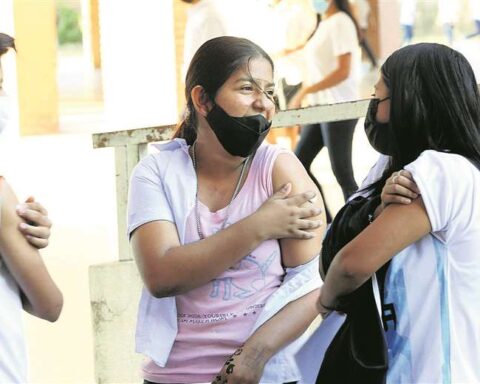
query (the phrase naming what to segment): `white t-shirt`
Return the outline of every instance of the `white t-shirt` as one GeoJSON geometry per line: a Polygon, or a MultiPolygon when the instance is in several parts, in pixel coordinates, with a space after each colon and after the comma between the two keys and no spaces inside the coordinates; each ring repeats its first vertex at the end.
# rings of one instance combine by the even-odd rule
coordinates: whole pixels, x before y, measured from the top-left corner
{"type": "Polygon", "coordinates": [[[387,321],[386,333],[389,357],[388,383],[480,383],[480,171],[466,159],[458,155],[427,150],[412,163],[404,168],[411,172],[420,190],[432,228],[432,232],[393,257],[385,279],[385,304],[390,307],[391,321],[387,321]]]}
{"type": "Polygon", "coordinates": [[[0,383],[27,383],[27,357],[25,340],[23,331],[22,306],[19,288],[15,281],[7,269],[0,254],[0,383]]]}
{"type": "Polygon", "coordinates": [[[352,53],[351,68],[348,78],[337,85],[325,90],[307,96],[310,105],[342,102],[356,100],[359,98],[358,82],[359,76],[358,72],[360,64],[360,51],[356,28],[351,18],[345,12],[338,12],[333,15],[321,21],[315,33],[306,45],[305,49],[308,69],[309,85],[319,82],[335,70],[338,66],[338,56],[349,53],[352,53]]]}
{"type": "Polygon", "coordinates": [[[228,24],[226,4],[225,0],[203,0],[198,3],[191,6],[187,13],[187,17],[184,38],[184,59],[182,70],[183,76],[185,76],[191,60],[198,49],[203,43],[213,38],[221,36],[228,35],[228,24]]]}
{"type": "Polygon", "coordinates": [[[416,0],[400,0],[401,1],[400,16],[400,24],[405,25],[414,25],[416,17],[416,0]]]}
{"type": "Polygon", "coordinates": [[[356,0],[355,4],[356,4],[358,12],[358,17],[357,21],[361,29],[367,29],[369,24],[369,16],[371,9],[368,0],[356,0]]]}

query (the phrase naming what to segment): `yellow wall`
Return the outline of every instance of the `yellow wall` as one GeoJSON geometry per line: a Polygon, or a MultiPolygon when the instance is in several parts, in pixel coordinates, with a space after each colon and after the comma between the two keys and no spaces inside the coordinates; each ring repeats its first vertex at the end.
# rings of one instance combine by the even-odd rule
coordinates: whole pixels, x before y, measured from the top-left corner
{"type": "Polygon", "coordinates": [[[99,10],[98,0],[90,0],[90,13],[91,37],[92,55],[94,68],[98,69],[101,68],[101,61],[100,38],[99,10]]]}
{"type": "Polygon", "coordinates": [[[183,111],[185,104],[184,90],[185,86],[184,80],[182,77],[183,52],[184,40],[184,35],[186,20],[186,15],[189,5],[180,0],[173,0],[174,8],[174,24],[175,32],[174,30],[175,42],[176,68],[177,84],[177,103],[179,111],[183,111]]]}
{"type": "Polygon", "coordinates": [[[14,0],[15,35],[17,48],[17,65],[20,130],[20,135],[28,135],[53,133],[58,131],[58,97],[56,77],[56,49],[57,45],[56,30],[56,15],[55,0],[14,0]]]}

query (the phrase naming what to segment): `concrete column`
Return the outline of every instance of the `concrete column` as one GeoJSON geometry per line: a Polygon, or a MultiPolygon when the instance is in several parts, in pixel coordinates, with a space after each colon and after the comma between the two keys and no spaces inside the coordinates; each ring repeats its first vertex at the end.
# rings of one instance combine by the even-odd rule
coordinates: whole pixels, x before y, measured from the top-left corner
{"type": "Polygon", "coordinates": [[[141,383],[141,362],[143,357],[135,352],[135,333],[136,317],[142,284],[135,263],[131,261],[109,263],[90,267],[89,273],[93,328],[94,335],[95,371],[95,382],[104,384],[111,383],[141,383]]]}
{"type": "Polygon", "coordinates": [[[185,105],[185,98],[184,94],[185,80],[182,73],[183,56],[184,38],[187,12],[190,6],[182,1],[178,0],[174,0],[173,4],[174,10],[174,33],[175,43],[176,75],[176,80],[178,92],[177,93],[177,104],[180,114],[185,105]]]}
{"type": "Polygon", "coordinates": [[[15,28],[14,35],[16,41],[18,52],[16,56],[17,70],[20,131],[21,135],[28,135],[54,133],[58,131],[58,96],[56,76],[57,45],[56,26],[56,5],[55,0],[14,0],[13,7],[15,28]]]}
{"type": "Polygon", "coordinates": [[[87,65],[93,69],[101,69],[100,36],[99,9],[99,0],[81,0],[82,24],[82,41],[84,56],[87,62],[87,65]]]}
{"type": "Polygon", "coordinates": [[[395,0],[370,0],[371,10],[372,8],[371,23],[368,36],[379,59],[379,64],[390,55],[390,54],[401,46],[400,8],[400,3],[395,0]]]}
{"type": "Polygon", "coordinates": [[[105,114],[108,130],[118,130],[170,124],[177,122],[177,103],[173,14],[173,0],[126,0],[110,1],[106,0],[99,3],[99,11],[101,30],[102,72],[105,114]]]}

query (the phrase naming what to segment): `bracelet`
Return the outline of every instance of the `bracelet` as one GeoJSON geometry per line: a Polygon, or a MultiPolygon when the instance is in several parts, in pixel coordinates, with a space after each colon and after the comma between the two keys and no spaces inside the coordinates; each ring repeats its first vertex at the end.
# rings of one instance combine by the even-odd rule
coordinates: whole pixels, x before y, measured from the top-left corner
{"type": "Polygon", "coordinates": [[[375,214],[372,213],[368,214],[368,221],[370,225],[374,220],[374,215],[375,214]]]}
{"type": "Polygon", "coordinates": [[[322,307],[330,311],[336,311],[336,308],[334,307],[327,306],[322,303],[321,298],[319,298],[319,302],[322,307]]]}

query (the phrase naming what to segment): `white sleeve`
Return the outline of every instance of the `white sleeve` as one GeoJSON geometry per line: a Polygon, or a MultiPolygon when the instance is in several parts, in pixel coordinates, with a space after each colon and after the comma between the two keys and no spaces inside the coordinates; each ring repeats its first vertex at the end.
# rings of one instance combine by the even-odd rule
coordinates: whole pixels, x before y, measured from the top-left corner
{"type": "Polygon", "coordinates": [[[416,160],[404,168],[411,172],[421,194],[432,228],[432,233],[443,232],[442,238],[446,241],[455,234],[468,228],[475,216],[471,214],[476,201],[475,194],[475,172],[478,172],[468,160],[458,155],[443,153],[429,150],[422,153],[416,160]]]}
{"type": "Polygon", "coordinates": [[[130,182],[128,201],[128,236],[130,236],[135,229],[144,224],[153,221],[162,220],[174,222],[173,214],[167,199],[163,185],[163,181],[158,168],[154,155],[150,155],[144,159],[134,168],[130,182]]]}
{"type": "Polygon", "coordinates": [[[332,33],[333,50],[334,56],[338,57],[344,54],[356,52],[354,51],[358,49],[359,44],[356,30],[355,25],[348,15],[345,14],[344,17],[335,20],[334,29],[335,29],[332,33]]]}
{"type": "Polygon", "coordinates": [[[363,181],[357,192],[352,195],[349,199],[350,200],[358,196],[364,196],[365,192],[361,190],[372,184],[381,178],[385,170],[387,169],[390,157],[382,154],[381,153],[376,163],[372,167],[363,181]]]}

